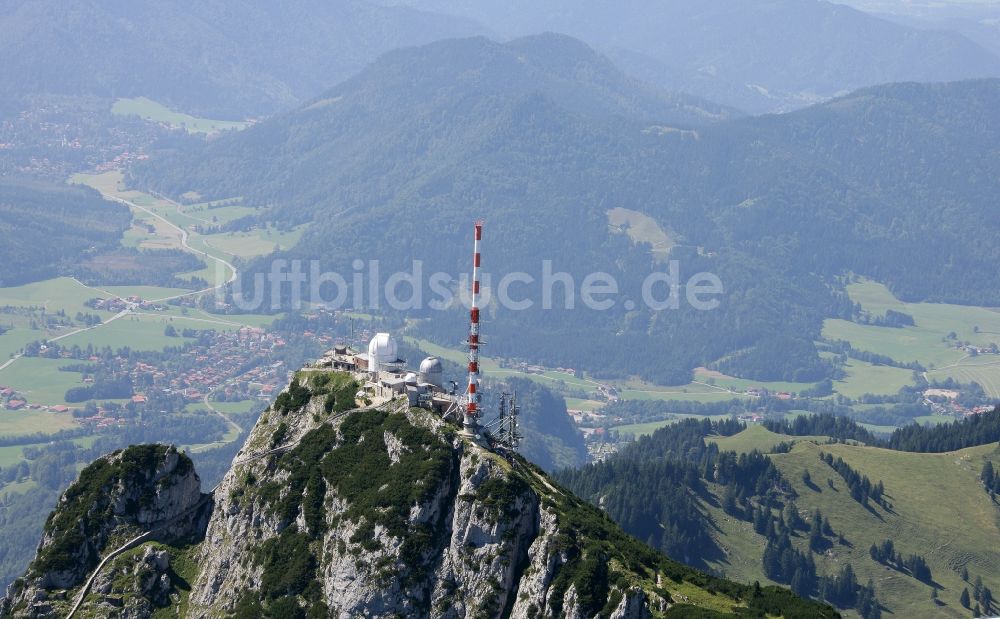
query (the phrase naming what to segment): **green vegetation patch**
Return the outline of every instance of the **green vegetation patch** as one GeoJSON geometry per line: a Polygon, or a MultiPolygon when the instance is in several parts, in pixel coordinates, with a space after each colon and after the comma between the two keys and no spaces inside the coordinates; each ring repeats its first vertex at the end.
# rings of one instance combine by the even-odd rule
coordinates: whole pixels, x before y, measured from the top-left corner
{"type": "Polygon", "coordinates": [[[830,439],[825,436],[793,436],[775,433],[764,426],[755,424],[749,426],[744,430],[732,436],[707,437],[706,441],[715,443],[721,451],[733,451],[739,453],[749,453],[756,450],[762,453],[770,452],[780,445],[787,443],[794,443],[800,441],[810,441],[820,443],[827,443],[830,439]]]}
{"type": "MultiPolygon", "coordinates": [[[[286,523],[293,522],[302,510],[306,526],[303,531],[293,524],[285,528],[279,536],[264,543],[255,554],[255,561],[264,567],[260,597],[248,593],[239,603],[237,610],[257,616],[326,616],[315,572],[317,564],[314,543],[328,528],[324,501],[329,489],[349,505],[342,517],[362,525],[349,542],[372,548],[375,525],[382,526],[392,535],[403,540],[401,559],[406,565],[407,578],[417,578],[423,573],[425,556],[434,539],[430,525],[409,526],[409,512],[413,505],[430,499],[446,481],[452,469],[451,447],[428,430],[414,426],[402,415],[372,410],[350,413],[338,428],[325,424],[306,434],[297,446],[279,459],[277,466],[288,472],[288,479],[280,485],[267,484],[256,493],[286,523]],[[385,440],[388,432],[402,445],[394,463],[385,440]]],[[[352,399],[356,384],[349,376],[337,373],[326,373],[300,378],[315,389],[335,394],[349,393],[352,399]]],[[[299,390],[310,391],[296,380],[299,390]]],[[[246,479],[247,487],[256,480],[246,479]]]]}
{"type": "Polygon", "coordinates": [[[429,500],[447,480],[452,468],[451,447],[428,430],[414,426],[402,415],[373,410],[350,413],[338,428],[325,424],[305,435],[296,448],[281,456],[278,466],[290,474],[281,487],[264,486],[257,493],[284,522],[292,522],[302,509],[307,528],[302,534],[314,539],[321,535],[327,528],[324,499],[329,488],[349,505],[342,517],[361,525],[351,540],[352,544],[371,545],[376,525],[384,527],[390,535],[403,540],[401,555],[408,568],[408,576],[415,577],[433,536],[429,526],[410,526],[409,515],[412,506],[429,500]],[[386,434],[391,434],[401,446],[394,463],[386,443],[386,434]]]}
{"type": "MultiPolygon", "coordinates": [[[[164,445],[152,444],[132,446],[96,461],[82,470],[77,481],[67,489],[57,509],[50,513],[43,530],[53,541],[41,551],[29,569],[29,574],[38,575],[55,570],[74,570],[89,571],[100,561],[100,552],[107,541],[105,528],[114,521],[112,490],[117,485],[142,489],[140,496],[126,505],[126,516],[135,516],[141,507],[151,505],[155,497],[156,488],[151,482],[154,472],[170,448],[164,445]]],[[[173,475],[185,475],[194,465],[185,454],[179,454],[180,461],[173,475]]]]}

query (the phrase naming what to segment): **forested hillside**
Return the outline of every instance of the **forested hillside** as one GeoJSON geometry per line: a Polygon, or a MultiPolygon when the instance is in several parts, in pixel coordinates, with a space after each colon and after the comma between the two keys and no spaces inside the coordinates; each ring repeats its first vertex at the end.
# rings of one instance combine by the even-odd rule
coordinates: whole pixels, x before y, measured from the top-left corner
{"type": "Polygon", "coordinates": [[[140,3],[115,0],[45,1],[6,0],[0,4],[0,56],[6,59],[0,89],[8,96],[42,93],[101,96],[106,98],[145,96],[194,114],[232,118],[260,115],[287,108],[358,71],[379,54],[401,46],[419,44],[451,36],[478,34],[486,30],[468,19],[433,14],[403,7],[382,7],[364,0],[306,1],[291,5],[225,0],[140,3]]]}
{"type": "Polygon", "coordinates": [[[121,205],[107,202],[94,190],[77,186],[53,185],[7,177],[0,177],[0,265],[0,286],[10,286],[55,276],[72,270],[84,257],[116,246],[131,218],[127,208],[121,205]]]}
{"type": "MultiPolygon", "coordinates": [[[[852,306],[834,278],[851,271],[882,280],[901,298],[1000,305],[992,198],[999,190],[1000,80],[933,85],[899,84],[868,89],[797,113],[703,124],[725,111],[675,99],[659,99],[624,77],[598,55],[565,36],[546,35],[501,45],[480,39],[443,42],[391,55],[299,110],[188,152],[165,153],[134,172],[133,183],[177,196],[192,189],[211,199],[240,195],[259,208],[257,217],[240,225],[270,221],[282,226],[310,223],[299,245],[280,256],[321,260],[323,267],[349,275],[354,259],[379,259],[383,273],[412,268],[411,259],[424,260],[424,273],[466,271],[465,222],[479,215],[490,219],[489,240],[496,248],[486,267],[495,276],[522,270],[539,279],[542,259],[582,280],[585,274],[604,270],[616,278],[622,296],[611,310],[566,309],[557,290],[554,311],[540,310],[538,289],[529,289],[536,306],[524,311],[488,313],[497,354],[586,369],[598,375],[638,375],[662,382],[688,382],[692,366],[711,364],[731,354],[725,370],[761,380],[820,380],[829,369],[812,349],[825,317],[850,315],[852,306]],[[717,311],[699,312],[686,303],[664,314],[629,308],[621,299],[639,300],[643,278],[656,267],[648,247],[608,227],[607,211],[618,206],[649,214],[672,239],[682,281],[702,270],[718,274],[726,292],[717,311]],[[799,340],[790,347],[766,344],[783,335],[799,340]],[[794,364],[780,362],[785,349],[796,350],[794,364]]],[[[455,334],[435,331],[448,323],[437,319],[422,327],[426,334],[451,344],[455,334]]],[[[247,273],[269,268],[260,260],[247,273]]]]}

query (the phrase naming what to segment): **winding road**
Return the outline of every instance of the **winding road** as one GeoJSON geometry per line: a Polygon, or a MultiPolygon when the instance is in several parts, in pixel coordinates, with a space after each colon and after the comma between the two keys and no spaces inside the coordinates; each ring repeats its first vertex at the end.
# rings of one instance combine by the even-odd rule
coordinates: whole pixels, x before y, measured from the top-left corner
{"type": "MultiPolygon", "coordinates": [[[[176,232],[179,236],[180,246],[182,250],[213,261],[224,269],[228,269],[229,276],[225,281],[203,289],[149,300],[152,302],[164,302],[181,298],[215,292],[234,282],[238,276],[238,270],[233,264],[222,258],[194,248],[189,243],[189,232],[154,211],[135,202],[102,191],[102,195],[108,200],[120,203],[143,212],[156,219],[176,232]]],[[[101,323],[72,330],[62,334],[48,338],[47,342],[55,342],[88,331],[98,329],[124,317],[130,315],[139,315],[160,316],[156,314],[136,311],[134,303],[101,323]]],[[[205,403],[209,410],[222,418],[237,435],[243,430],[223,413],[210,405],[206,394],[205,403]]],[[[231,326],[243,326],[238,323],[217,319],[185,317],[185,320],[196,321],[231,326]]],[[[0,372],[23,357],[23,353],[18,353],[0,365],[0,372]]],[[[80,285],[112,297],[117,296],[111,292],[90,286],[73,278],[80,285]]],[[[161,196],[156,196],[161,200],[170,203],[180,212],[181,206],[177,203],[161,196]]],[[[210,393],[215,392],[216,387],[210,393]]]]}
{"type": "MultiPolygon", "coordinates": [[[[237,279],[238,271],[234,265],[226,260],[190,246],[188,241],[189,233],[183,228],[175,224],[161,215],[150,209],[140,205],[135,202],[116,196],[104,194],[105,198],[141,211],[153,217],[175,231],[180,234],[180,244],[182,249],[194,254],[214,261],[230,271],[230,276],[226,281],[204,289],[150,300],[154,302],[161,302],[216,291],[233,282],[237,279]]],[[[174,201],[161,197],[160,199],[171,204],[180,212],[181,206],[174,201]]]]}

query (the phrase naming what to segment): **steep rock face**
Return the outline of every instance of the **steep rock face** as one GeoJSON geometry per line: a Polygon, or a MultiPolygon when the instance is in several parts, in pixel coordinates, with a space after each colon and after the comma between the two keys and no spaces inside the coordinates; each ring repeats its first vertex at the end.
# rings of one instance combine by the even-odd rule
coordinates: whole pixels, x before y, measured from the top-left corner
{"type": "Polygon", "coordinates": [[[634,619],[712,610],[724,617],[740,606],[755,615],[834,617],[832,609],[800,600],[781,588],[752,588],[704,575],[671,560],[626,535],[601,512],[556,485],[519,455],[490,452],[429,411],[407,407],[406,400],[352,410],[356,388],[349,378],[311,370],[302,373],[261,418],[211,498],[198,492],[197,478],[186,457],[164,446],[140,446],[103,458],[84,471],[50,518],[37,560],[0,609],[21,616],[66,616],[85,581],[90,585],[77,617],[150,617],[153,613],[192,617],[512,617],[518,619],[553,617],[634,619]]]}
{"type": "Polygon", "coordinates": [[[216,505],[197,559],[202,568],[189,597],[189,617],[280,615],[283,611],[333,617],[385,616],[478,617],[614,617],[620,619],[659,616],[688,604],[725,612],[742,605],[780,616],[784,605],[801,605],[819,617],[830,609],[797,600],[786,591],[772,588],[763,592],[703,575],[670,560],[622,533],[604,514],[550,482],[539,469],[515,455],[499,455],[460,435],[455,427],[429,412],[395,401],[385,406],[330,413],[324,403],[324,379],[303,373],[291,389],[299,407],[277,406],[263,415],[216,493],[216,505]]]}
{"type": "Polygon", "coordinates": [[[0,605],[0,615],[42,616],[60,613],[72,598],[71,592],[83,583],[104,557],[135,540],[173,540],[200,537],[207,521],[209,496],[200,493],[200,481],[189,458],[172,447],[160,445],[140,445],[118,451],[96,460],[82,471],[77,481],[68,488],[47,520],[36,556],[24,578],[14,583],[8,596],[0,605]]]}

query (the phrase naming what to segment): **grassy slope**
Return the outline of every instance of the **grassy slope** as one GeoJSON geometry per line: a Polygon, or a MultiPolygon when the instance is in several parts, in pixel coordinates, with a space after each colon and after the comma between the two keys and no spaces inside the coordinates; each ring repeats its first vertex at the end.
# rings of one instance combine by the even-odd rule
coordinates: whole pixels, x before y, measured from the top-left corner
{"type": "MultiPolygon", "coordinates": [[[[790,453],[770,456],[800,495],[796,502],[805,517],[818,507],[831,521],[834,531],[843,532],[852,547],[835,545],[824,557],[816,557],[819,572],[831,573],[850,561],[862,583],[873,578],[880,601],[898,617],[969,617],[958,601],[963,587],[972,587],[958,576],[963,565],[969,570],[971,581],[979,574],[992,590],[1000,588],[1000,508],[992,504],[977,479],[985,458],[1000,464],[1000,448],[995,444],[943,454],[914,454],[854,445],[820,445],[800,438],[790,453]],[[892,511],[875,508],[871,512],[852,500],[842,479],[818,458],[821,450],[842,458],[858,471],[884,483],[892,511]],[[929,562],[942,605],[933,605],[930,596],[931,587],[901,573],[875,563],[868,555],[869,546],[891,537],[900,553],[923,555],[929,562]],[[819,491],[807,488],[801,480],[803,470],[808,470],[819,491]],[[832,479],[836,490],[830,490],[826,479],[832,479]]],[[[735,580],[764,580],[759,559],[766,541],[748,523],[734,520],[714,506],[705,506],[719,528],[718,539],[729,555],[726,560],[713,565],[735,580]]],[[[749,449],[784,437],[769,434],[764,428],[751,428],[740,435],[717,440],[725,448],[749,449]]],[[[800,548],[806,547],[804,538],[799,538],[800,548]]]]}
{"type": "Polygon", "coordinates": [[[790,436],[772,432],[762,425],[750,425],[746,430],[736,435],[728,437],[714,437],[707,439],[717,444],[722,451],[734,451],[740,453],[747,453],[754,450],[765,452],[770,451],[779,443],[784,442],[814,441],[820,443],[825,443],[828,438],[816,436],[790,436]]]}
{"type": "Polygon", "coordinates": [[[665,261],[669,256],[670,249],[675,245],[674,241],[659,225],[653,218],[643,213],[621,207],[617,207],[607,211],[609,226],[625,233],[636,243],[648,243],[651,247],[651,252],[655,260],[665,261]]]}

